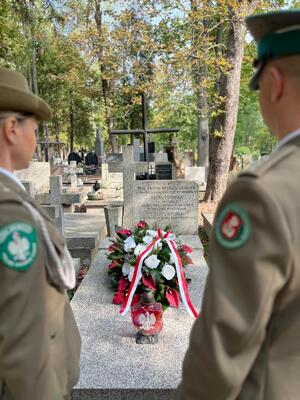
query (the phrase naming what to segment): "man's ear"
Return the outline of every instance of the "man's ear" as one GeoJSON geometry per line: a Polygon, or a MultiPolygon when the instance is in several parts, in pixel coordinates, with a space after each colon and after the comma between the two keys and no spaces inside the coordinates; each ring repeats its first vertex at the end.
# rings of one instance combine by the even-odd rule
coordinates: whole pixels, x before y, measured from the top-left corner
{"type": "Polygon", "coordinates": [[[18,123],[16,118],[14,117],[10,117],[6,119],[3,124],[3,129],[2,127],[4,137],[7,142],[7,143],[12,145],[16,143],[17,141],[17,137],[18,123]]]}
{"type": "Polygon", "coordinates": [[[273,103],[279,100],[281,97],[283,93],[284,85],[284,76],[282,72],[276,67],[270,67],[269,71],[271,79],[271,100],[273,103]]]}

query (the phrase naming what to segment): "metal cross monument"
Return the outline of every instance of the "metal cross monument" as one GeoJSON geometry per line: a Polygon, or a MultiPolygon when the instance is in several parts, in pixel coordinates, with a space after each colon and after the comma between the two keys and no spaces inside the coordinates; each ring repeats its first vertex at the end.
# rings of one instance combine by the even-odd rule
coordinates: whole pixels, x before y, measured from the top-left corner
{"type": "Polygon", "coordinates": [[[122,130],[111,130],[110,133],[115,135],[122,134],[130,134],[132,135],[137,134],[141,134],[143,135],[144,145],[144,153],[145,161],[148,161],[149,157],[148,156],[148,134],[155,133],[174,133],[179,131],[179,128],[166,128],[148,129],[147,110],[146,96],[143,92],[142,97],[142,129],[122,130]]]}
{"type": "Polygon", "coordinates": [[[44,127],[45,141],[37,141],[37,144],[43,144],[44,146],[45,161],[48,162],[49,160],[49,149],[50,145],[59,145],[59,146],[64,144],[64,142],[60,141],[49,141],[49,137],[48,124],[44,124],[44,127]]]}

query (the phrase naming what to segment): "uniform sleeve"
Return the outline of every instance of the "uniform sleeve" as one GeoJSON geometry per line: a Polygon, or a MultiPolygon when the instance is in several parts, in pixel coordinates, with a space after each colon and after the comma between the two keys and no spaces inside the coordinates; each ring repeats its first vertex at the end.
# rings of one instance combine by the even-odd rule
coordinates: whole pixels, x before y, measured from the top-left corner
{"type": "MultiPolygon", "coordinates": [[[[4,386],[4,392],[8,392],[12,400],[63,400],[63,395],[60,391],[57,379],[51,366],[51,338],[48,331],[46,304],[46,275],[38,234],[33,222],[25,209],[16,203],[0,204],[0,242],[2,243],[0,259],[0,380],[4,386]],[[9,243],[5,243],[1,233],[7,235],[8,229],[12,229],[12,235],[16,227],[32,227],[37,236],[37,244],[36,253],[31,261],[30,247],[27,256],[28,264],[24,263],[24,255],[22,261],[27,268],[13,269],[14,265],[5,259],[6,252],[14,254],[16,247],[8,247],[9,243]]],[[[31,237],[25,237],[26,241],[20,244],[26,250],[31,237]]],[[[23,257],[19,252],[19,260],[23,257]]],[[[16,240],[21,239],[16,236],[16,240]]]]}
{"type": "Polygon", "coordinates": [[[182,381],[176,393],[176,398],[182,400],[231,400],[237,397],[263,343],[276,296],[288,279],[292,265],[289,232],[283,213],[278,204],[265,188],[255,178],[240,178],[229,187],[221,202],[216,215],[213,233],[211,238],[209,263],[210,271],[207,282],[203,302],[203,310],[195,322],[191,331],[189,347],[183,363],[182,381]],[[240,210],[239,216],[244,224],[243,229],[239,237],[234,238],[234,231],[230,230],[226,224],[234,214],[230,213],[229,209],[240,210]],[[225,233],[225,240],[220,235],[222,228],[225,233]]]}

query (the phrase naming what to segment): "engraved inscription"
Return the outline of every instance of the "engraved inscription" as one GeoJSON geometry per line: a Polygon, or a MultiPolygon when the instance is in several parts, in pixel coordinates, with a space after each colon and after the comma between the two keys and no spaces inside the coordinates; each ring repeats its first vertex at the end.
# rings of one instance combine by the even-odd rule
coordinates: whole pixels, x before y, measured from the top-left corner
{"type": "Polygon", "coordinates": [[[179,233],[193,234],[197,233],[198,221],[198,187],[194,182],[164,181],[138,181],[134,183],[133,209],[135,222],[141,219],[145,219],[150,225],[156,223],[161,227],[171,225],[172,229],[179,233]]]}

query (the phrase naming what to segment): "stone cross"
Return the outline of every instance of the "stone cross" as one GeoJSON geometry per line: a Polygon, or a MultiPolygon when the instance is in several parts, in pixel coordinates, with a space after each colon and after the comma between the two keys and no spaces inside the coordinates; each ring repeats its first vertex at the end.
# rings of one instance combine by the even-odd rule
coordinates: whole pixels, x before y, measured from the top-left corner
{"type": "Polygon", "coordinates": [[[77,183],[76,166],[77,165],[76,161],[70,161],[70,169],[69,171],[70,175],[71,187],[77,187],[77,183]]]}
{"type": "Polygon", "coordinates": [[[43,205],[47,205],[47,210],[50,215],[55,216],[55,220],[56,224],[61,231],[64,232],[64,224],[63,211],[62,204],[71,204],[80,203],[81,199],[81,193],[63,193],[62,184],[62,176],[60,175],[58,176],[50,176],[50,193],[40,194],[36,195],[36,200],[39,204],[43,205]],[[51,211],[52,208],[55,211],[51,211]]]}
{"type": "Polygon", "coordinates": [[[133,146],[125,146],[122,148],[123,162],[122,164],[123,168],[123,184],[124,206],[124,210],[123,223],[125,227],[131,222],[133,213],[133,183],[135,180],[137,174],[144,173],[148,173],[148,162],[134,162],[133,146]]]}
{"type": "MultiPolygon", "coordinates": [[[[33,182],[27,181],[22,181],[23,186],[24,186],[27,193],[32,199],[36,199],[35,198],[40,196],[39,194],[37,195],[34,187],[33,182]]],[[[47,205],[40,205],[48,214],[53,220],[56,220],[58,217],[58,208],[57,206],[47,205]]]]}

